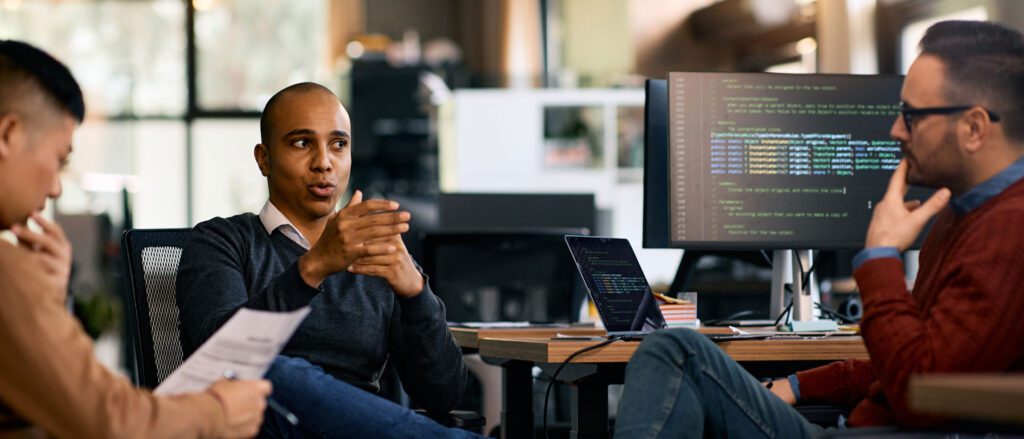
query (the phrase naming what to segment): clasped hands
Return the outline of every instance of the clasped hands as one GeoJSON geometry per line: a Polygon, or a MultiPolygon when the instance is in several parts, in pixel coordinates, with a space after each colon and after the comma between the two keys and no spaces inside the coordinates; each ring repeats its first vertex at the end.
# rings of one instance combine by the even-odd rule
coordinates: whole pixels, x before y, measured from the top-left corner
{"type": "Polygon", "coordinates": [[[411,215],[407,212],[398,211],[398,203],[388,200],[363,200],[361,191],[356,191],[348,205],[328,218],[327,224],[319,240],[299,261],[300,274],[308,285],[319,286],[327,276],[343,271],[384,278],[399,297],[409,298],[418,295],[424,288],[424,278],[416,267],[401,238],[401,234],[408,231],[411,215]]]}

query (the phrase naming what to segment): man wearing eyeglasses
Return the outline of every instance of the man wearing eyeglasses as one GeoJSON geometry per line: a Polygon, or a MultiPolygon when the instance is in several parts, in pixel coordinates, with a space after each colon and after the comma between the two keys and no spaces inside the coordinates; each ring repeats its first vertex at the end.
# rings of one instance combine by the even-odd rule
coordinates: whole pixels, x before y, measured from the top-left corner
{"type": "Polygon", "coordinates": [[[630,360],[616,425],[616,438],[725,436],[746,437],[817,437],[823,428],[810,423],[790,406],[798,401],[853,406],[848,426],[950,427],[950,421],[910,411],[907,399],[908,381],[913,374],[952,372],[1024,372],[1024,273],[1017,259],[1024,253],[1024,43],[1021,33],[992,23],[948,21],[931,26],[920,43],[921,54],[909,69],[901,93],[901,114],[891,127],[891,136],[900,142],[904,158],[892,176],[885,197],[876,205],[862,252],[854,258],[855,275],[865,308],[861,326],[870,361],[848,360],[808,370],[762,386],[711,342],[692,330],[662,330],[648,337],[630,360]],[[920,269],[912,294],[907,294],[900,254],[913,243],[928,221],[938,215],[920,253],[920,269]],[[909,184],[939,189],[926,201],[903,201],[909,184]]]}

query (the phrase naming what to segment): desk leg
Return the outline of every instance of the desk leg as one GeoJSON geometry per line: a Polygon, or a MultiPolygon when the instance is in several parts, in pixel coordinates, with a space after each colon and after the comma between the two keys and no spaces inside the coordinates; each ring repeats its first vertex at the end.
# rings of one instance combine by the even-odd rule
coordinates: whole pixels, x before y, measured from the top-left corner
{"type": "Polygon", "coordinates": [[[514,361],[508,361],[502,365],[503,400],[502,405],[501,435],[502,439],[534,438],[533,383],[532,362],[514,361]]]}
{"type": "Polygon", "coordinates": [[[572,412],[571,416],[572,428],[570,435],[570,439],[607,439],[611,437],[608,428],[608,382],[599,376],[590,376],[575,382],[572,386],[572,412]]]}

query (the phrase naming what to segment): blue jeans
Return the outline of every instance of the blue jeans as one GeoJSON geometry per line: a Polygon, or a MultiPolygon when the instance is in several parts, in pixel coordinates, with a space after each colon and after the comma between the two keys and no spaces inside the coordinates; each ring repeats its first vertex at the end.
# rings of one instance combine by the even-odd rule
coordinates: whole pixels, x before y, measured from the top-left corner
{"type": "Polygon", "coordinates": [[[339,380],[328,374],[318,367],[301,358],[278,356],[265,377],[273,383],[272,398],[296,415],[299,420],[299,426],[293,426],[284,418],[268,407],[259,437],[274,438],[477,438],[482,436],[463,430],[447,428],[402,406],[339,380]]]}
{"type": "Polygon", "coordinates": [[[759,437],[776,438],[804,438],[820,436],[822,427],[811,424],[793,408],[774,395],[706,337],[689,329],[661,330],[647,336],[627,365],[624,392],[620,401],[614,437],[618,439],[643,438],[759,437]]]}

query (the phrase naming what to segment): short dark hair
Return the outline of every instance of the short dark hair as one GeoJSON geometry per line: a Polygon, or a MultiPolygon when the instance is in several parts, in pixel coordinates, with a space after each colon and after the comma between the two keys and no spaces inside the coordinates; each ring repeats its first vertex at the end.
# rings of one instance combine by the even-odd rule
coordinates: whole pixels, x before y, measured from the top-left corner
{"type": "Polygon", "coordinates": [[[16,110],[7,107],[8,103],[17,101],[26,94],[34,92],[42,92],[46,99],[75,118],[79,123],[84,120],[85,108],[82,91],[67,67],[47,53],[29,44],[13,40],[0,40],[0,114],[16,110]]]}
{"type": "Polygon", "coordinates": [[[953,105],[970,104],[982,105],[1000,116],[1004,132],[1009,140],[1016,142],[1024,142],[1024,38],[1019,31],[994,23],[978,21],[942,21],[930,27],[920,42],[921,53],[937,57],[944,62],[947,83],[946,97],[953,105]]]}
{"type": "Polygon", "coordinates": [[[284,96],[291,94],[315,92],[324,92],[329,94],[337,99],[336,95],[329,89],[322,85],[311,82],[303,82],[288,86],[273,95],[267,103],[261,115],[260,121],[261,143],[270,147],[271,133],[273,125],[273,110],[284,96]]]}

